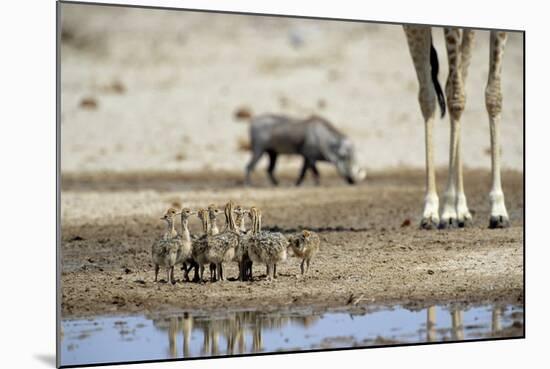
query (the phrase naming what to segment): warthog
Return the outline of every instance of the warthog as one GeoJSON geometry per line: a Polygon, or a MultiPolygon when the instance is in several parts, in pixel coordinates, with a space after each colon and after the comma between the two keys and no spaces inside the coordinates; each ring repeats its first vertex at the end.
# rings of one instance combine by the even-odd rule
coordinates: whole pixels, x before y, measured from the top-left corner
{"type": "Polygon", "coordinates": [[[294,119],[280,115],[266,114],[251,118],[250,137],[252,157],[246,168],[246,184],[250,184],[250,175],[258,161],[265,152],[269,155],[270,162],[267,170],[268,176],[273,185],[277,185],[278,181],[273,173],[276,165],[276,161],[279,154],[298,154],[303,156],[304,162],[299,176],[295,185],[301,184],[308,169],[312,171],[316,184],[319,184],[319,173],[316,167],[316,161],[328,161],[335,165],[340,175],[352,184],[365,178],[366,172],[356,164],[354,147],[351,141],[326,120],[317,116],[312,116],[304,120],[294,119]]]}

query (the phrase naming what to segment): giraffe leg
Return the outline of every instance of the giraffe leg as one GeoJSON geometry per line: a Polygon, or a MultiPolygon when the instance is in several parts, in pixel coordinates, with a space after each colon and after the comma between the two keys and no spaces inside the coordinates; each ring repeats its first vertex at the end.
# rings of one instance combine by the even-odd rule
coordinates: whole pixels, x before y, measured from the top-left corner
{"type": "Polygon", "coordinates": [[[500,134],[499,130],[500,126],[502,104],[501,81],[502,57],[507,36],[505,32],[500,32],[492,31],[490,38],[490,59],[488,83],[485,91],[486,105],[489,117],[490,128],[491,146],[492,180],[492,185],[489,196],[491,206],[489,228],[504,228],[510,225],[509,219],[505,204],[504,196],[501,185],[500,166],[500,134]]]}
{"type": "Polygon", "coordinates": [[[463,177],[462,161],[461,150],[461,145],[460,132],[458,132],[458,142],[456,155],[457,175],[457,188],[456,203],[457,223],[459,228],[467,227],[472,224],[472,216],[469,210],[467,203],[466,196],[464,192],[463,177]]]}
{"type": "Polygon", "coordinates": [[[458,152],[461,124],[460,120],[465,104],[464,86],[461,67],[461,47],[460,45],[462,34],[461,30],[457,28],[444,28],[449,65],[449,74],[446,85],[446,93],[451,125],[448,179],[441,216],[439,228],[452,228],[458,226],[458,218],[456,206],[457,202],[458,156],[458,152]]]}
{"type": "MultiPolygon", "coordinates": [[[[457,164],[456,172],[457,188],[456,207],[458,226],[461,227],[466,227],[471,225],[472,216],[468,207],[466,197],[464,192],[463,177],[461,139],[460,129],[457,133],[458,139],[456,158],[456,166],[457,164]]],[[[471,50],[473,46],[475,32],[470,29],[464,29],[462,34],[461,55],[461,65],[462,79],[465,86],[471,58],[471,50]]]]}
{"type": "Polygon", "coordinates": [[[463,82],[466,83],[468,75],[468,70],[470,65],[471,59],[471,51],[473,47],[474,43],[475,35],[475,31],[471,29],[463,29],[462,32],[461,57],[461,70],[463,82]]]}
{"type": "Polygon", "coordinates": [[[431,28],[420,26],[404,26],[409,48],[416,72],[419,84],[419,92],[418,97],[425,124],[426,169],[426,192],[424,200],[424,207],[420,227],[426,229],[435,229],[439,223],[439,200],[436,189],[434,160],[433,151],[433,124],[435,115],[436,97],[436,93],[433,85],[430,62],[431,42],[431,28]]]}

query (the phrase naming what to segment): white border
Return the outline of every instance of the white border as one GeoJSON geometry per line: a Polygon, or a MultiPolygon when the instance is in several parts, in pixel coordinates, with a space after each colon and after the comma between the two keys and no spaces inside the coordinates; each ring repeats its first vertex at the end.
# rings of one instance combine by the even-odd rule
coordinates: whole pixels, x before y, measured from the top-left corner
{"type": "MultiPolygon", "coordinates": [[[[527,340],[424,346],[254,357],[137,365],[130,367],[208,368],[222,365],[227,368],[250,367],[277,368],[290,366],[313,367],[330,367],[348,365],[363,367],[385,367],[457,368],[482,367],[519,368],[532,360],[536,364],[548,361],[543,357],[549,324],[546,311],[548,304],[548,218],[544,207],[548,205],[546,172],[548,167],[547,139],[550,135],[548,116],[548,70],[547,12],[542,1],[535,6],[523,1],[508,3],[500,1],[460,0],[459,5],[447,1],[404,1],[387,0],[368,3],[344,0],[325,2],[302,0],[245,0],[217,1],[209,0],[163,1],[121,1],[121,3],[192,8],[420,23],[453,24],[526,30],[526,97],[526,153],[529,159],[526,164],[527,188],[527,340]]],[[[2,199],[1,224],[6,238],[2,243],[2,304],[2,363],[4,367],[25,367],[52,366],[51,358],[55,351],[55,305],[54,301],[55,275],[55,65],[55,1],[5,1],[1,14],[2,78],[2,132],[0,145],[2,165],[2,199]]]]}

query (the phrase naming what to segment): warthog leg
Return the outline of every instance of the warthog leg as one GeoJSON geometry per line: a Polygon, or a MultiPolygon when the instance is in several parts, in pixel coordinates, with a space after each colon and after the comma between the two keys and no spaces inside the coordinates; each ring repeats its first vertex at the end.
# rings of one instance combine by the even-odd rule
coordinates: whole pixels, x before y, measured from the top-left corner
{"type": "Polygon", "coordinates": [[[311,162],[313,163],[310,163],[310,168],[313,173],[314,177],[315,184],[318,185],[320,184],[320,175],[318,170],[315,164],[315,162],[311,162]]]}
{"type": "Polygon", "coordinates": [[[274,171],[276,164],[277,158],[277,154],[275,151],[269,150],[271,151],[267,151],[270,160],[267,172],[270,180],[273,185],[278,185],[278,181],[274,175],[274,171]]]}
{"type": "Polygon", "coordinates": [[[260,159],[263,153],[263,151],[255,150],[251,159],[249,163],[246,168],[245,183],[245,184],[249,185],[250,183],[250,177],[251,173],[254,169],[257,163],[260,159]]]}
{"type": "Polygon", "coordinates": [[[296,186],[300,186],[302,183],[305,177],[305,175],[308,169],[312,171],[314,175],[314,179],[316,184],[319,184],[319,173],[316,167],[315,162],[313,162],[305,157],[304,158],[303,165],[299,176],[296,182],[296,186]]]}

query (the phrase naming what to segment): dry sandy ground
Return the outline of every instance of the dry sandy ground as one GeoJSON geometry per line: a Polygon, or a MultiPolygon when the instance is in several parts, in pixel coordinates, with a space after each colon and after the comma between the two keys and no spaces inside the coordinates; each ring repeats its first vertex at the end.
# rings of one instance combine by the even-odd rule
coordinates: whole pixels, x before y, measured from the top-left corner
{"type": "MultiPolygon", "coordinates": [[[[128,173],[124,178],[82,176],[64,177],[62,197],[62,312],[64,317],[103,313],[155,311],[161,309],[200,309],[234,307],[276,309],[285,306],[319,305],[336,307],[350,303],[373,304],[398,303],[418,305],[453,302],[476,303],[490,302],[523,303],[523,174],[506,170],[502,175],[512,227],[504,230],[487,230],[489,172],[466,170],[466,189],[474,220],[473,228],[439,231],[424,231],[417,228],[423,193],[423,172],[414,170],[374,172],[368,181],[358,186],[348,186],[339,178],[326,176],[321,187],[315,187],[308,182],[304,188],[290,186],[291,176],[283,175],[284,185],[274,189],[267,186],[265,178],[257,176],[258,188],[245,188],[236,184],[237,174],[225,177],[223,173],[193,177],[157,176],[154,180],[144,175],[131,178],[128,173]],[[306,279],[296,278],[300,262],[293,258],[278,266],[279,278],[273,282],[264,281],[265,266],[254,266],[254,281],[194,284],[178,282],[175,286],[153,282],[153,270],[150,259],[150,246],[164,227],[158,216],[170,205],[196,207],[214,203],[221,206],[230,198],[246,206],[257,205],[264,211],[264,227],[290,232],[300,228],[314,229],[320,233],[322,241],[320,254],[313,262],[310,276],[306,279]],[[216,185],[204,181],[205,177],[214,178],[216,185]]],[[[237,273],[236,266],[229,264],[226,269],[231,280],[237,273]]],[[[198,232],[199,222],[195,218],[191,225],[192,234],[198,232]]]]}
{"type": "MultiPolygon", "coordinates": [[[[370,170],[404,167],[422,168],[424,164],[423,125],[417,101],[417,81],[401,26],[391,25],[243,16],[62,4],[61,83],[61,137],[62,169],[63,173],[106,172],[180,171],[184,173],[214,170],[241,171],[250,155],[239,149],[247,141],[248,125],[234,120],[233,115],[239,107],[247,107],[257,114],[266,112],[285,113],[302,117],[315,113],[326,117],[355,141],[360,163],[370,170]]],[[[467,83],[467,106],[463,118],[464,164],[472,168],[489,168],[489,130],[484,98],[488,67],[488,31],[479,31],[467,83]]],[[[522,170],[523,139],[523,34],[510,33],[503,66],[502,166],[509,169],[522,170]]],[[[435,130],[436,162],[438,166],[446,165],[448,158],[449,125],[446,119],[437,122],[435,130]]],[[[441,29],[435,29],[434,40],[441,64],[440,79],[443,86],[447,75],[446,53],[441,29]]],[[[299,165],[295,159],[282,158],[279,165],[283,168],[299,165]]]]}

